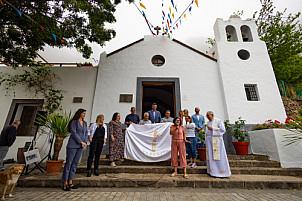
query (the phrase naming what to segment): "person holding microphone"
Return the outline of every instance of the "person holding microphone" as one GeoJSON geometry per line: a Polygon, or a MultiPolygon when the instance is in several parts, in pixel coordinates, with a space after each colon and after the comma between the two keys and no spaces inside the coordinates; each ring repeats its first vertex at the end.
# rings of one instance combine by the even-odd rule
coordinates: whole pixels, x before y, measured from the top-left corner
{"type": "Polygon", "coordinates": [[[178,159],[178,154],[179,152],[180,162],[180,166],[183,167],[184,173],[184,178],[186,178],[187,180],[188,177],[186,169],[187,165],[186,156],[186,151],[185,142],[190,143],[192,143],[186,140],[185,128],[184,127],[182,124],[181,119],[178,117],[177,117],[173,120],[174,126],[173,124],[170,128],[170,135],[172,135],[171,150],[171,166],[175,167],[174,168],[174,171],[171,176],[173,177],[177,175],[178,159]]]}

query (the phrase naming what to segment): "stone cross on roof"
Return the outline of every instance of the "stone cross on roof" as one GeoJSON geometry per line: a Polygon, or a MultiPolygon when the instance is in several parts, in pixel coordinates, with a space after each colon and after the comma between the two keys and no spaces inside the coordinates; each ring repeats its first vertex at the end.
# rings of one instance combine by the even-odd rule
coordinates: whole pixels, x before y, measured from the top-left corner
{"type": "Polygon", "coordinates": [[[158,26],[157,26],[153,29],[157,31],[157,35],[159,35],[159,30],[160,30],[162,29],[158,26]]]}

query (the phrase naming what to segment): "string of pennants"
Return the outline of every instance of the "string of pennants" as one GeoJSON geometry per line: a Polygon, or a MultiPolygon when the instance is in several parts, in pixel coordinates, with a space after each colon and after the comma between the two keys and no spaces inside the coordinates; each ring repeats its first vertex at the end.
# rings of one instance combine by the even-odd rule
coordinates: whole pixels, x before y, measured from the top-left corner
{"type": "MultiPolygon", "coordinates": [[[[0,3],[3,7],[4,5],[3,1],[8,5],[15,9],[15,10],[19,15],[22,21],[22,16],[24,16],[36,24],[40,27],[44,34],[46,34],[46,32],[49,32],[52,36],[54,38],[54,42],[57,43],[57,41],[61,41],[59,42],[66,44],[66,46],[70,48],[70,49],[75,48],[78,53],[80,53],[86,57],[86,54],[80,50],[78,49],[70,43],[69,43],[65,40],[59,37],[55,34],[34,20],[29,16],[15,7],[15,6],[5,0],[0,0],[0,3]]],[[[87,55],[87,56],[90,60],[96,62],[94,63],[98,63],[98,60],[94,58],[87,55]]]]}
{"type": "MultiPolygon", "coordinates": [[[[187,10],[191,14],[194,3],[195,3],[197,7],[199,7],[198,2],[198,0],[192,0],[189,4],[179,16],[178,18],[176,17],[178,13],[178,0],[175,4],[173,0],[172,0],[166,5],[168,5],[168,9],[169,10],[165,11],[164,2],[164,0],[162,0],[162,28],[163,32],[162,35],[167,35],[170,39],[172,36],[173,32],[181,26],[181,20],[183,19],[187,20],[187,10]]],[[[134,3],[134,4],[137,8],[144,18],[152,35],[155,36],[157,35],[153,32],[154,27],[153,26],[147,18],[145,13],[142,9],[146,10],[148,8],[140,0],[139,5],[141,9],[134,3]]]]}

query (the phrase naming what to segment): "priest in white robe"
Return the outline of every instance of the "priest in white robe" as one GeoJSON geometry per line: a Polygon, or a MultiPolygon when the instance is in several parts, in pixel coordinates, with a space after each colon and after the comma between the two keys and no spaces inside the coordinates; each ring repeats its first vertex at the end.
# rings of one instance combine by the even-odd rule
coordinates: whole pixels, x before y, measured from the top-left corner
{"type": "Polygon", "coordinates": [[[206,125],[206,140],[207,162],[207,173],[212,176],[215,177],[230,177],[231,173],[229,164],[226,152],[223,138],[223,134],[226,132],[225,127],[222,121],[216,118],[214,118],[214,115],[212,111],[208,111],[206,117],[207,115],[208,121],[209,120],[206,125]]]}

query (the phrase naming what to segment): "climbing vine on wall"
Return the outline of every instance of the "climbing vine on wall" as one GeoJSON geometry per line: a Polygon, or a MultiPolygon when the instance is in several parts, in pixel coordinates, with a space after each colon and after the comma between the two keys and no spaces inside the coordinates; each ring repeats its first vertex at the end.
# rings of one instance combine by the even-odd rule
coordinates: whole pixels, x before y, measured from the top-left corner
{"type": "Polygon", "coordinates": [[[27,90],[38,98],[39,96],[43,96],[45,100],[44,107],[48,113],[52,113],[56,110],[61,108],[61,103],[64,97],[63,93],[65,92],[64,90],[55,88],[54,83],[61,79],[53,72],[52,72],[50,67],[43,65],[39,63],[30,63],[28,67],[23,67],[23,72],[19,74],[13,74],[13,75],[6,73],[0,73],[0,86],[3,85],[6,91],[6,95],[9,95],[9,92],[13,92],[15,97],[15,89],[18,85],[22,85],[27,88],[27,90]]]}

